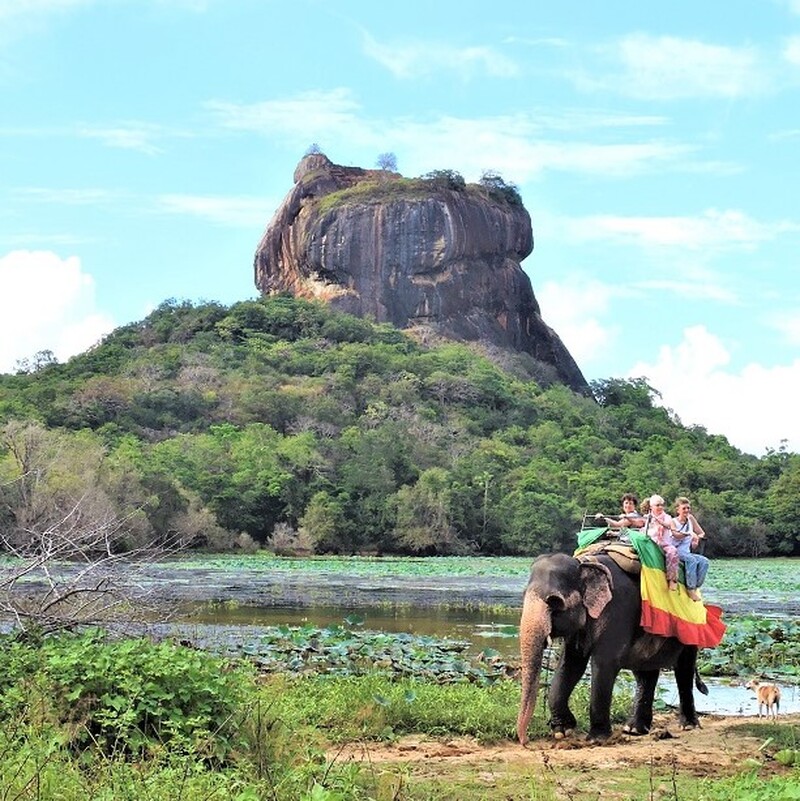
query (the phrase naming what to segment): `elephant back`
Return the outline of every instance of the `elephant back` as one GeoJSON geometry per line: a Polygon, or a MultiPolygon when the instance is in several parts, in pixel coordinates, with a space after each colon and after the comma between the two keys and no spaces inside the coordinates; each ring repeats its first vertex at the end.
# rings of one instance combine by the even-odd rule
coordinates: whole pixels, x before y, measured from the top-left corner
{"type": "Polygon", "coordinates": [[[614,542],[599,542],[575,552],[575,557],[580,561],[595,559],[600,555],[605,555],[612,559],[620,569],[632,576],[637,577],[641,574],[641,563],[635,550],[629,546],[614,542]]]}

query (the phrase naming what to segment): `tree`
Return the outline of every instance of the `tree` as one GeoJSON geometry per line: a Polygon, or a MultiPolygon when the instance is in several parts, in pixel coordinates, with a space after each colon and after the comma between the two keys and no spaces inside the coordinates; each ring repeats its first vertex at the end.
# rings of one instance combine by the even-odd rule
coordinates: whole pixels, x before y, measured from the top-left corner
{"type": "Polygon", "coordinates": [[[593,381],[590,385],[592,394],[601,406],[608,407],[630,406],[636,409],[645,411],[653,408],[655,402],[661,397],[659,392],[650,386],[644,377],[630,379],[613,378],[593,381]]]}
{"type": "Polygon", "coordinates": [[[769,511],[772,515],[771,527],[772,531],[771,543],[778,552],[785,554],[797,554],[800,550],[800,455],[792,455],[789,460],[788,466],[781,475],[772,485],[768,494],[769,511]]]}
{"type": "Polygon", "coordinates": [[[300,521],[300,531],[313,545],[318,552],[332,551],[336,552],[349,549],[346,541],[347,533],[347,527],[345,509],[340,501],[332,497],[326,491],[319,491],[311,499],[300,521]]]}
{"type": "Polygon", "coordinates": [[[18,360],[15,365],[17,374],[29,374],[36,373],[45,368],[52,365],[58,364],[57,359],[51,350],[47,349],[36,352],[32,357],[18,360]]]}
{"type": "Polygon", "coordinates": [[[468,553],[469,549],[458,537],[452,522],[450,478],[448,472],[441,468],[430,468],[421,474],[418,481],[412,486],[401,487],[396,494],[397,513],[394,533],[399,544],[418,554],[456,555],[468,553]]]}
{"type": "Polygon", "coordinates": [[[422,179],[429,182],[434,186],[438,188],[459,191],[463,191],[466,187],[466,183],[462,175],[456,171],[448,169],[441,169],[432,171],[423,175],[422,179]]]}
{"type": "Polygon", "coordinates": [[[491,171],[484,171],[479,182],[488,192],[490,197],[503,201],[511,205],[522,206],[522,200],[517,187],[515,184],[506,182],[498,173],[491,171]]]}
{"type": "Polygon", "coordinates": [[[10,557],[0,579],[0,613],[12,619],[21,632],[33,628],[45,633],[85,626],[106,624],[115,620],[130,622],[152,618],[154,607],[147,602],[149,592],[141,578],[147,566],[178,550],[181,543],[161,541],[124,551],[119,547],[126,537],[125,529],[128,519],[117,517],[101,518],[86,512],[87,499],[81,498],[59,518],[45,527],[29,530],[23,547],[0,532],[0,547],[10,557]]]}
{"type": "MultiPolygon", "coordinates": [[[[0,431],[0,548],[8,557],[0,581],[0,613],[12,618],[21,631],[33,627],[48,631],[104,622],[120,617],[131,621],[133,611],[144,613],[147,605],[140,574],[146,565],[181,546],[178,536],[155,536],[140,505],[118,506],[103,475],[103,450],[96,436],[87,431],[76,435],[48,431],[37,424],[10,421],[0,431]]],[[[136,497],[141,489],[130,475],[125,483],[126,497],[136,497]]]]}
{"type": "Polygon", "coordinates": [[[379,169],[390,172],[397,172],[397,159],[395,154],[391,152],[383,152],[377,158],[376,165],[379,169]]]}

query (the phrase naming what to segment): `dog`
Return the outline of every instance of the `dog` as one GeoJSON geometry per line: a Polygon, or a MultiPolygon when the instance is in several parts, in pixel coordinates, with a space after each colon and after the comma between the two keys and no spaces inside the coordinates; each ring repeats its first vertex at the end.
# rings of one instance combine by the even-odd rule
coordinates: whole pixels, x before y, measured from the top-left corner
{"type": "Polygon", "coordinates": [[[779,686],[772,684],[763,684],[758,680],[752,679],[743,686],[755,692],[758,700],[758,718],[762,717],[762,706],[766,711],[766,716],[776,719],[780,705],[781,692],[779,686]]]}

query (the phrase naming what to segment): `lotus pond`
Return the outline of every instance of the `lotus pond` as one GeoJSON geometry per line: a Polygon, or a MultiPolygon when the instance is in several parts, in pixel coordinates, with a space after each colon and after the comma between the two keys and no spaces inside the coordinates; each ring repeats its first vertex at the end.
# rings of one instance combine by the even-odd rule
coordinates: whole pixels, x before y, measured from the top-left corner
{"type": "MultiPolygon", "coordinates": [[[[469,681],[488,684],[514,674],[518,647],[517,622],[531,560],[514,558],[280,558],[258,554],[251,556],[223,556],[187,557],[152,565],[143,577],[155,597],[178,611],[171,624],[154,627],[163,635],[176,635],[200,647],[253,660],[266,672],[357,674],[376,669],[440,682],[469,681]]],[[[705,600],[723,607],[728,630],[721,647],[700,652],[701,672],[719,679],[710,697],[728,713],[747,712],[751,697],[740,686],[745,677],[764,674],[790,688],[800,681],[800,560],[780,559],[720,560],[714,560],[703,592],[705,600]],[[720,693],[727,683],[734,694],[722,703],[720,693]]],[[[799,704],[794,691],[785,693],[785,705],[799,704]]]]}

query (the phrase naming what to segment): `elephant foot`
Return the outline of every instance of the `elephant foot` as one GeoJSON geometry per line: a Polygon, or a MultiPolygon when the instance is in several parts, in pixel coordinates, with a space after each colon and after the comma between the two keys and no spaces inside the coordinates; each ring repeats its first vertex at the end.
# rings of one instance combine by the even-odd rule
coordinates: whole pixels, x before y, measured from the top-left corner
{"type": "Polygon", "coordinates": [[[642,736],[647,735],[650,731],[648,727],[626,724],[622,729],[623,733],[632,736],[642,736]]]}
{"type": "Polygon", "coordinates": [[[605,743],[610,738],[611,734],[610,732],[591,732],[591,731],[587,734],[586,741],[591,744],[600,745],[605,743]]]}
{"type": "Polygon", "coordinates": [[[682,730],[686,731],[701,727],[700,723],[698,719],[691,720],[681,719],[680,724],[682,730]]]}
{"type": "Polygon", "coordinates": [[[556,740],[560,740],[566,738],[571,737],[574,731],[573,729],[569,728],[558,728],[553,731],[553,735],[556,740]]]}

